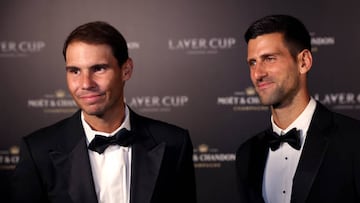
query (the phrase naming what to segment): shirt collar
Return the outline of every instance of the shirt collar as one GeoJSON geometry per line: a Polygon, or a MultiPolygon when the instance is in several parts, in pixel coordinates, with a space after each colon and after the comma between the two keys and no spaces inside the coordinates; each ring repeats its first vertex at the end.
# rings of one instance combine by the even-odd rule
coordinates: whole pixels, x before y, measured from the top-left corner
{"type": "Polygon", "coordinates": [[[85,133],[87,139],[87,143],[89,144],[95,136],[96,134],[105,136],[109,136],[113,135],[120,130],[120,129],[125,128],[128,130],[131,130],[130,121],[130,114],[129,109],[127,105],[125,105],[125,118],[123,122],[120,126],[120,127],[113,131],[114,132],[109,133],[93,130],[90,126],[85,120],[84,118],[83,111],[81,113],[81,120],[85,133]]]}
{"type": "Polygon", "coordinates": [[[305,136],[309,127],[310,123],[316,107],[316,100],[311,97],[309,102],[305,109],[304,110],[298,117],[298,118],[289,125],[286,129],[282,129],[278,127],[275,123],[273,119],[273,116],[271,116],[271,121],[273,129],[273,131],[279,134],[283,134],[289,131],[293,128],[296,128],[302,132],[301,135],[305,136]]]}

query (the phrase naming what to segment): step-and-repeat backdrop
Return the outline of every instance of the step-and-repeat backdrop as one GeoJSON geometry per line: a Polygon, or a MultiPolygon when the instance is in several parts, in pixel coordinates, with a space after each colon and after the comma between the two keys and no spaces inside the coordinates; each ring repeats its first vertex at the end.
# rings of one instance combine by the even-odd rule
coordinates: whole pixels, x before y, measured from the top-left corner
{"type": "Polygon", "coordinates": [[[39,1],[5,0],[0,2],[0,113],[0,202],[6,202],[8,197],[10,177],[15,166],[19,159],[19,141],[21,137],[41,127],[48,125],[72,114],[77,108],[66,88],[64,62],[61,51],[64,39],[75,27],[86,22],[97,20],[107,21],[119,29],[128,41],[128,46],[135,65],[133,77],[126,85],[126,100],[130,107],[140,114],[173,123],[190,130],[194,146],[194,154],[193,158],[196,170],[198,197],[200,203],[237,203],[234,162],[236,149],[245,139],[269,124],[269,109],[261,105],[250,82],[248,68],[246,62],[246,45],[243,39],[243,34],[251,22],[265,15],[272,14],[291,14],[301,19],[307,26],[311,33],[313,47],[314,65],[310,73],[310,87],[312,96],[333,110],[360,119],[360,94],[359,75],[360,43],[359,2],[354,0],[331,1],[233,0],[194,1],[186,0],[130,0],[110,0],[106,1],[88,0],[69,0],[39,1]]]}

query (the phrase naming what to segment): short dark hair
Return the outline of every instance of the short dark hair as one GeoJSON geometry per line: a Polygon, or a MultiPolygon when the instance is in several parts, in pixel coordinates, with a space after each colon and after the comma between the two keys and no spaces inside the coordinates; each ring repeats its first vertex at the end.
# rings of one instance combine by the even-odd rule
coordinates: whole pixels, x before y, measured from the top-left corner
{"type": "Polygon", "coordinates": [[[250,39],[255,39],[256,37],[264,34],[279,33],[283,34],[285,42],[288,47],[291,54],[294,58],[300,52],[305,49],[311,50],[311,38],[309,33],[307,29],[303,23],[298,19],[292,16],[286,15],[270,15],[262,18],[258,20],[251,24],[251,25],[247,30],[244,35],[246,43],[248,43],[250,39]]]}
{"type": "Polygon", "coordinates": [[[87,43],[92,44],[105,44],[110,46],[112,50],[114,57],[116,58],[119,65],[120,66],[129,58],[128,54],[128,50],[127,43],[125,39],[121,33],[115,28],[109,24],[105,22],[99,21],[91,22],[79,26],[74,30],[70,34],[65,41],[63,47],[63,55],[66,62],[66,51],[69,44],[73,42],[78,41],[87,43]]]}

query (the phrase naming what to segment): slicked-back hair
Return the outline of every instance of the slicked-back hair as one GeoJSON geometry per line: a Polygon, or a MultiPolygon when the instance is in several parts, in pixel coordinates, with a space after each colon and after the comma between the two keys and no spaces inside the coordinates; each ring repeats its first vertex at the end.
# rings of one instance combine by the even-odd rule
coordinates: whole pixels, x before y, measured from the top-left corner
{"type": "Polygon", "coordinates": [[[309,33],[307,29],[303,23],[295,17],[287,15],[270,15],[262,18],[252,23],[245,33],[244,35],[246,43],[248,43],[250,39],[254,39],[261,35],[275,33],[279,33],[283,34],[285,44],[286,44],[289,50],[291,55],[295,58],[299,52],[305,49],[311,50],[311,38],[309,33]]]}
{"type": "Polygon", "coordinates": [[[82,42],[95,45],[100,44],[104,44],[110,46],[112,50],[113,55],[117,60],[119,66],[121,67],[128,58],[128,50],[127,43],[125,39],[121,33],[115,28],[109,24],[105,22],[99,21],[91,22],[79,26],[71,32],[65,41],[63,47],[63,55],[66,62],[66,51],[70,43],[75,42],[82,42]]]}

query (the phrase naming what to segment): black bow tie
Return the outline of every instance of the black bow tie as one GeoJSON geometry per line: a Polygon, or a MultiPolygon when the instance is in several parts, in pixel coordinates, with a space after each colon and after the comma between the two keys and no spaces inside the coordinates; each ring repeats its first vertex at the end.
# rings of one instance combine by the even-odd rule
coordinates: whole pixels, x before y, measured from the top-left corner
{"type": "Polygon", "coordinates": [[[122,129],[115,134],[116,135],[110,136],[108,137],[99,135],[95,135],[94,139],[91,141],[88,147],[90,150],[98,152],[100,154],[104,152],[106,148],[110,145],[117,145],[115,144],[122,146],[127,147],[131,145],[133,143],[135,136],[133,136],[132,132],[124,128],[122,128],[122,129]]]}
{"type": "Polygon", "coordinates": [[[271,129],[266,132],[267,137],[271,150],[273,151],[277,150],[282,142],[286,142],[292,147],[297,150],[301,149],[300,132],[295,128],[293,128],[285,134],[280,136],[276,133],[271,130],[271,129]]]}

